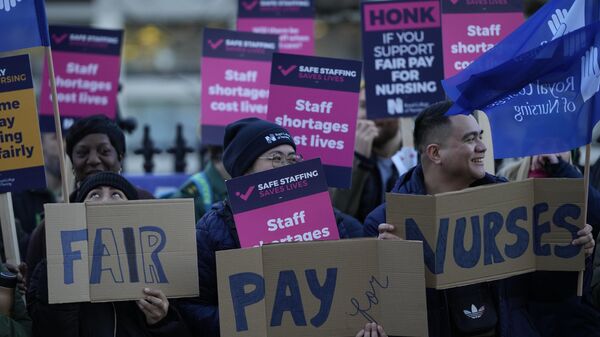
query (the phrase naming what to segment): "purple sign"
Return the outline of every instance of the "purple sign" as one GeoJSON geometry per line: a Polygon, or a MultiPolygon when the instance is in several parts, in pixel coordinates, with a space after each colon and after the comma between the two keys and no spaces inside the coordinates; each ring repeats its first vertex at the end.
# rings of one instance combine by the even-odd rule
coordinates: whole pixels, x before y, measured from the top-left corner
{"type": "Polygon", "coordinates": [[[480,0],[476,1],[466,0],[442,0],[443,43],[444,61],[444,70],[445,78],[451,77],[459,72],[513,31],[524,22],[522,0],[506,0],[500,1],[480,0]]]}
{"type": "Polygon", "coordinates": [[[361,72],[361,62],[357,61],[275,53],[272,64],[268,119],[286,128],[294,138],[298,152],[308,159],[322,158],[328,185],[335,187],[348,188],[351,183],[351,174],[353,158],[361,72]]]}
{"type": "Polygon", "coordinates": [[[229,180],[226,184],[240,242],[242,248],[260,246],[264,244],[320,240],[338,240],[339,236],[335,218],[322,167],[319,158],[291,165],[229,180]]]}
{"type": "Polygon", "coordinates": [[[0,58],[0,193],[16,192],[28,189],[44,188],[46,185],[45,180],[44,163],[35,97],[28,54],[9,57],[0,58]]]}
{"type": "Polygon", "coordinates": [[[315,13],[314,0],[239,0],[238,9],[237,30],[263,34],[273,34],[279,36],[279,50],[282,52],[306,55],[314,55],[314,19],[315,13]]]}
{"type": "MultiPolygon", "coordinates": [[[[95,114],[102,114],[112,119],[116,119],[117,103],[117,97],[120,73],[120,60],[123,30],[108,30],[69,26],[50,26],[49,30],[51,38],[52,53],[54,64],[55,78],[62,126],[67,129],[76,119],[95,114]]],[[[44,68],[40,104],[41,127],[43,131],[50,131],[54,130],[53,112],[48,69],[46,64],[44,68]]]]}
{"type": "Polygon", "coordinates": [[[441,19],[439,0],[412,1],[361,2],[363,55],[365,68],[367,115],[370,119],[416,115],[430,104],[444,99],[445,95],[441,83],[443,72],[441,19]]]}
{"type": "Polygon", "coordinates": [[[202,73],[201,106],[201,135],[202,143],[218,145],[222,145],[225,127],[226,125],[243,118],[250,117],[266,118],[269,90],[269,81],[271,69],[271,59],[273,52],[277,51],[277,37],[273,35],[267,35],[216,29],[204,29],[203,52],[201,64],[202,73]]]}

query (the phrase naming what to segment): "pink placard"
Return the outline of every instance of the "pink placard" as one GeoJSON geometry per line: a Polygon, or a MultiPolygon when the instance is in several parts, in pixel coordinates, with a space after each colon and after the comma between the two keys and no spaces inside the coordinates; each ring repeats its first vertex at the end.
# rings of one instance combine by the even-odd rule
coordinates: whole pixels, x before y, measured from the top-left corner
{"type": "MultiPolygon", "coordinates": [[[[60,111],[62,117],[74,117],[79,118],[95,114],[103,114],[112,119],[116,118],[116,97],[118,92],[120,69],[120,56],[56,51],[52,51],[57,92],[60,111]]],[[[40,105],[40,115],[53,116],[48,69],[44,66],[40,105]]]]}
{"type": "Polygon", "coordinates": [[[358,104],[358,94],[353,92],[328,90],[300,87],[292,87],[272,84],[270,88],[271,92],[268,119],[286,128],[292,135],[297,146],[297,152],[302,154],[305,158],[310,159],[320,157],[324,165],[329,165],[347,167],[352,167],[358,104]]]}
{"type": "Polygon", "coordinates": [[[237,60],[223,58],[205,57],[202,60],[202,92],[201,96],[202,104],[202,124],[223,126],[240,119],[248,117],[254,117],[265,118],[267,113],[269,90],[268,91],[271,67],[270,62],[237,60]]]}
{"type": "MultiPolygon", "coordinates": [[[[241,248],[259,246],[264,244],[321,240],[339,240],[339,235],[328,192],[320,193],[234,215],[237,230],[239,234],[241,248]]],[[[279,188],[286,189],[283,186],[279,188]]]]}
{"type": "Polygon", "coordinates": [[[310,18],[306,18],[302,19],[298,18],[275,19],[271,18],[239,18],[237,22],[237,29],[240,31],[245,31],[262,34],[271,34],[279,36],[279,52],[290,53],[305,55],[314,55],[314,19],[310,18]]]}
{"type": "Polygon", "coordinates": [[[444,70],[445,78],[451,77],[465,68],[482,54],[491,48],[501,40],[512,32],[524,22],[523,14],[519,12],[509,12],[507,13],[479,13],[457,14],[443,14],[442,19],[444,23],[442,34],[443,36],[444,70]]]}

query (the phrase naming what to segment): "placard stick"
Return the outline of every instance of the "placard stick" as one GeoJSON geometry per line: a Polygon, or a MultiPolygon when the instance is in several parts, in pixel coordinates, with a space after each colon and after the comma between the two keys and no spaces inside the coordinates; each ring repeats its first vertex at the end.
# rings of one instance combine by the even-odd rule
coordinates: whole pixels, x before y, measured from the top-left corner
{"type": "Polygon", "coordinates": [[[414,148],[414,141],[413,137],[414,125],[414,119],[411,117],[401,117],[400,120],[400,124],[402,140],[402,147],[409,147],[414,148]]]}
{"type": "Polygon", "coordinates": [[[13,210],[11,192],[6,193],[0,193],[0,218],[3,242],[4,244],[4,249],[6,257],[6,262],[10,263],[14,265],[19,265],[21,261],[19,249],[18,240],[16,233],[15,220],[13,210]]]}
{"type": "MultiPolygon", "coordinates": [[[[587,224],[588,195],[589,193],[590,166],[591,144],[587,144],[586,147],[585,159],[584,170],[584,207],[583,212],[584,220],[584,224],[587,224]]],[[[578,278],[578,282],[577,295],[581,297],[582,296],[583,286],[584,270],[579,272],[578,278]]]]}
{"type": "Polygon", "coordinates": [[[61,126],[59,107],[58,103],[56,86],[51,47],[44,47],[45,52],[48,64],[49,77],[51,89],[51,94],[53,106],[55,129],[58,145],[60,164],[62,188],[63,202],[69,203],[69,193],[66,170],[65,159],[65,153],[63,140],[61,126]]]}
{"type": "Polygon", "coordinates": [[[484,111],[479,110],[475,110],[475,114],[479,124],[483,132],[482,136],[483,142],[487,148],[484,160],[484,167],[486,172],[493,174],[495,174],[495,167],[493,146],[492,139],[491,130],[491,126],[488,118],[484,111]]]}

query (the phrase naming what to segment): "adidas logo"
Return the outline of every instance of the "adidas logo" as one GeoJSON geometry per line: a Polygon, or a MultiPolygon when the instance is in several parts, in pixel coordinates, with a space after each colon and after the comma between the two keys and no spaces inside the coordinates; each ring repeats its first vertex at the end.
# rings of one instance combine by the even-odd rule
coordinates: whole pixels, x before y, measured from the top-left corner
{"type": "Polygon", "coordinates": [[[464,314],[468,317],[472,319],[478,319],[483,316],[483,315],[485,311],[485,306],[481,306],[478,310],[477,308],[473,303],[471,306],[471,309],[463,310],[464,314]]]}

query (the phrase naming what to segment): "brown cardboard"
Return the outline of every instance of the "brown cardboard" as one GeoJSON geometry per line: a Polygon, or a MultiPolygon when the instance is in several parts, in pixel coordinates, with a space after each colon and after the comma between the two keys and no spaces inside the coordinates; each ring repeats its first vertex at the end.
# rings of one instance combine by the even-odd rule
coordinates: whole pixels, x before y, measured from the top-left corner
{"type": "Polygon", "coordinates": [[[198,296],[197,256],[196,249],[193,206],[193,199],[174,199],[172,200],[143,200],[112,203],[60,204],[46,204],[46,229],[49,278],[49,295],[50,303],[64,303],[82,301],[89,301],[93,302],[140,299],[143,287],[158,288],[168,297],[198,296]],[[72,284],[65,284],[65,265],[69,265],[61,240],[61,231],[74,229],[87,230],[87,241],[78,241],[71,244],[71,249],[81,253],[81,258],[73,261],[72,265],[76,276],[72,284]],[[134,240],[128,240],[129,245],[125,245],[126,234],[134,240]],[[99,244],[95,251],[95,243],[99,244]]]}
{"type": "MultiPolygon", "coordinates": [[[[567,245],[572,241],[571,233],[565,229],[557,227],[553,220],[553,214],[560,207],[566,204],[572,204],[575,209],[583,210],[584,194],[582,179],[531,179],[525,181],[477,187],[455,192],[423,196],[392,194],[387,194],[387,222],[396,225],[397,235],[410,239],[417,239],[414,234],[407,233],[407,225],[414,221],[435,254],[437,250],[437,240],[444,237],[442,219],[448,219],[447,239],[444,260],[439,253],[431,261],[437,261],[440,268],[437,274],[425,266],[427,287],[442,289],[504,278],[537,270],[550,270],[573,271],[584,269],[584,253],[581,248],[575,256],[564,258],[554,255],[555,247],[567,245]],[[539,223],[549,222],[551,231],[541,235],[541,245],[548,244],[551,251],[551,256],[537,256],[534,250],[533,207],[542,204],[548,204],[547,211],[540,214],[539,223]],[[473,249],[473,228],[478,228],[481,246],[478,258],[471,260],[454,248],[455,232],[459,218],[466,218],[464,241],[458,240],[466,251],[473,249]],[[496,246],[500,257],[486,253],[485,233],[486,223],[485,219],[502,219],[501,228],[495,238],[496,246]],[[517,214],[518,210],[522,210],[527,218],[512,222],[528,232],[528,238],[522,236],[520,248],[516,250],[517,236],[513,225],[509,233],[507,226],[509,216],[517,214]],[[479,226],[473,227],[471,217],[479,221],[479,226]],[[507,247],[514,249],[511,257],[507,255],[507,247]],[[484,256],[489,256],[487,265],[484,256]]],[[[583,213],[576,219],[566,219],[580,229],[583,225],[583,213]]],[[[490,229],[487,233],[494,232],[495,222],[488,222],[490,229]]],[[[493,245],[489,245],[489,252],[493,251],[493,245]]]]}
{"type": "MultiPolygon", "coordinates": [[[[306,337],[311,336],[354,336],[364,325],[369,317],[384,326],[388,335],[417,336],[427,336],[427,317],[421,243],[413,241],[385,241],[368,239],[268,245],[255,248],[230,250],[217,252],[219,295],[219,310],[222,336],[306,337]],[[235,317],[233,289],[237,287],[232,280],[246,272],[258,274],[264,285],[264,296],[259,296],[254,304],[245,306],[247,330],[241,328],[238,332],[238,323],[243,319],[235,317]],[[291,273],[296,278],[302,306],[294,305],[289,308],[304,315],[306,326],[300,321],[296,325],[290,311],[284,311],[279,324],[272,322],[279,281],[291,273]],[[306,271],[313,269],[319,286],[323,288],[328,281],[333,285],[333,300],[327,313],[319,316],[321,301],[312,294],[306,271]],[[356,310],[356,305],[364,311],[364,315],[356,310]],[[335,283],[331,282],[335,273],[335,283]]],[[[283,284],[281,293],[290,296],[295,292],[283,284]]],[[[257,288],[252,285],[245,285],[244,290],[247,295],[257,288]]]]}

